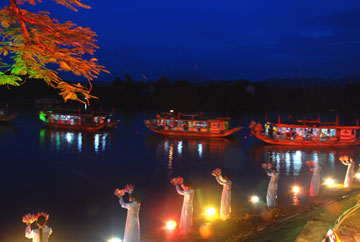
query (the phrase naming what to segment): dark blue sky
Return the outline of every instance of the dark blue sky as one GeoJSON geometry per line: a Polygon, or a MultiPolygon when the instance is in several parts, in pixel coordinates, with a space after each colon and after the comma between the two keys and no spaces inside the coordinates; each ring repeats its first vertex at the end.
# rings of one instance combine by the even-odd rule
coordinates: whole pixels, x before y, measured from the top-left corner
{"type": "Polygon", "coordinates": [[[144,75],[153,81],[162,76],[169,76],[172,80],[181,79],[190,79],[194,81],[213,80],[230,80],[241,78],[257,81],[269,78],[306,77],[315,77],[336,78],[360,73],[360,1],[356,0],[296,0],[226,0],[180,0],[135,0],[127,1],[123,0],[83,1],[93,9],[74,12],[62,6],[42,0],[46,3],[39,4],[38,8],[48,10],[61,21],[70,20],[84,27],[86,26],[97,32],[99,49],[95,56],[112,74],[102,74],[98,80],[112,81],[115,76],[122,76],[127,72],[137,80],[143,80],[144,75]]]}

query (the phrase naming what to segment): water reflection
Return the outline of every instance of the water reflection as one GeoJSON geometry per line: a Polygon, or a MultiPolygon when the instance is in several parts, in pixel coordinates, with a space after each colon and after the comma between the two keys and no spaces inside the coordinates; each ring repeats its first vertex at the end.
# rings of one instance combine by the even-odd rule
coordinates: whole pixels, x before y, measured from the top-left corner
{"type": "Polygon", "coordinates": [[[250,156],[252,156],[252,159],[258,162],[272,163],[276,168],[287,176],[299,176],[303,168],[303,164],[305,164],[305,161],[313,161],[315,165],[320,165],[334,171],[335,167],[335,163],[341,156],[345,155],[353,157],[358,157],[360,154],[360,147],[355,146],[353,147],[304,147],[269,145],[257,144],[250,147],[250,156]]]}
{"type": "Polygon", "coordinates": [[[150,144],[156,145],[156,151],[157,161],[163,164],[167,164],[167,172],[170,177],[176,168],[183,165],[188,166],[200,165],[206,163],[210,163],[213,161],[219,163],[223,161],[224,157],[224,153],[227,148],[237,145],[236,142],[229,139],[223,138],[210,139],[192,138],[169,137],[156,135],[151,135],[146,138],[146,142],[150,144]]]}
{"type": "Polygon", "coordinates": [[[0,135],[1,135],[12,132],[17,132],[17,128],[13,125],[10,123],[0,123],[0,135]]]}
{"type": "Polygon", "coordinates": [[[318,162],[311,161],[307,161],[307,164],[309,167],[310,172],[312,172],[312,176],[311,180],[309,193],[310,197],[314,197],[318,195],[320,187],[320,179],[321,167],[318,163],[318,162]]]}
{"type": "Polygon", "coordinates": [[[105,132],[100,133],[86,132],[66,130],[60,130],[48,128],[41,129],[39,134],[40,138],[40,142],[42,149],[48,148],[53,149],[57,152],[65,149],[68,150],[76,150],[82,152],[84,149],[88,151],[93,151],[96,153],[105,151],[109,145],[109,133],[105,132]]]}

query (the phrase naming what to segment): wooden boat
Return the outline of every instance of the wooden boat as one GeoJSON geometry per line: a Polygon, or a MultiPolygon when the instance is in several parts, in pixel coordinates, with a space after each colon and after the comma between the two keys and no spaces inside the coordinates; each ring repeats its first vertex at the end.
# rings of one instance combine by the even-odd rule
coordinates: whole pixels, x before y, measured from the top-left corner
{"type": "Polygon", "coordinates": [[[288,123],[281,123],[279,118],[277,123],[266,122],[265,125],[252,121],[249,127],[251,130],[251,134],[263,141],[269,144],[286,145],[309,146],[343,146],[356,145],[360,144],[359,131],[360,127],[357,122],[357,126],[347,126],[339,125],[338,117],[335,122],[321,122],[320,119],[310,121],[304,120],[294,120],[288,123]]]}
{"type": "Polygon", "coordinates": [[[169,113],[162,113],[161,115],[157,115],[155,119],[144,120],[145,126],[152,131],[163,135],[178,136],[206,137],[224,137],[229,135],[242,129],[243,127],[230,128],[229,124],[231,119],[227,117],[219,117],[215,119],[207,119],[200,114],[189,115],[180,113],[177,115],[175,115],[171,112],[169,113]]]}
{"type": "Polygon", "coordinates": [[[50,127],[63,129],[82,130],[92,131],[110,128],[116,125],[119,121],[115,120],[111,122],[111,114],[99,113],[93,113],[95,112],[89,113],[73,112],[64,110],[52,111],[51,110],[47,111],[44,110],[39,112],[39,118],[45,125],[50,127]]]}
{"type": "Polygon", "coordinates": [[[7,108],[3,108],[5,109],[0,109],[0,122],[2,123],[6,123],[15,118],[16,116],[17,118],[17,114],[14,114],[8,115],[8,111],[7,108]]]}

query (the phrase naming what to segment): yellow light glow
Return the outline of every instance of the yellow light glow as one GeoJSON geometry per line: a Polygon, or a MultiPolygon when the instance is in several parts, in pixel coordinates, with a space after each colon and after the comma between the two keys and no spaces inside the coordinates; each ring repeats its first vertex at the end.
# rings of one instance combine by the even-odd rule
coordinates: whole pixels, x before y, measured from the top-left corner
{"type": "Polygon", "coordinates": [[[325,180],[325,184],[329,187],[333,187],[335,183],[333,179],[331,178],[326,178],[325,180]]]}
{"type": "Polygon", "coordinates": [[[250,201],[255,204],[259,202],[259,197],[255,195],[251,197],[250,201]]]}
{"type": "Polygon", "coordinates": [[[294,186],[293,186],[292,190],[294,194],[298,194],[300,191],[300,187],[296,185],[294,186]]]}
{"type": "Polygon", "coordinates": [[[171,230],[170,231],[175,229],[177,225],[176,221],[172,220],[170,220],[166,222],[166,226],[165,226],[167,230],[171,230]]]}
{"type": "Polygon", "coordinates": [[[215,215],[216,212],[214,208],[212,207],[208,207],[210,208],[207,208],[206,212],[207,216],[211,217],[215,215]]]}
{"type": "Polygon", "coordinates": [[[122,240],[118,238],[112,238],[107,241],[108,242],[122,242],[122,240]]]}
{"type": "Polygon", "coordinates": [[[355,176],[357,179],[360,179],[360,173],[356,173],[355,176]]]}

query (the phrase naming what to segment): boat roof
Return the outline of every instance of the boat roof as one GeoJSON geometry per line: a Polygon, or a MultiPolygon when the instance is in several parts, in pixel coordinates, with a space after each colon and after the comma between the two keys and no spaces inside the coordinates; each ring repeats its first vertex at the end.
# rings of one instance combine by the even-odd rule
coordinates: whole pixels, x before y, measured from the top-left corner
{"type": "Polygon", "coordinates": [[[191,114],[177,113],[179,114],[167,113],[161,113],[159,118],[157,116],[157,119],[168,119],[186,121],[197,121],[201,122],[210,121],[229,121],[230,119],[229,117],[225,117],[209,118],[205,116],[201,113],[191,114]]]}
{"type": "Polygon", "coordinates": [[[42,110],[44,113],[48,113],[62,115],[80,116],[111,116],[112,114],[113,113],[98,112],[100,111],[88,112],[90,111],[84,112],[83,110],[79,112],[80,111],[70,110],[42,110]]]}
{"type": "Polygon", "coordinates": [[[272,125],[277,127],[296,128],[316,128],[335,129],[360,129],[360,126],[354,125],[350,126],[340,125],[336,122],[323,122],[315,120],[316,121],[296,120],[294,121],[287,122],[281,123],[271,123],[272,125]]]}

